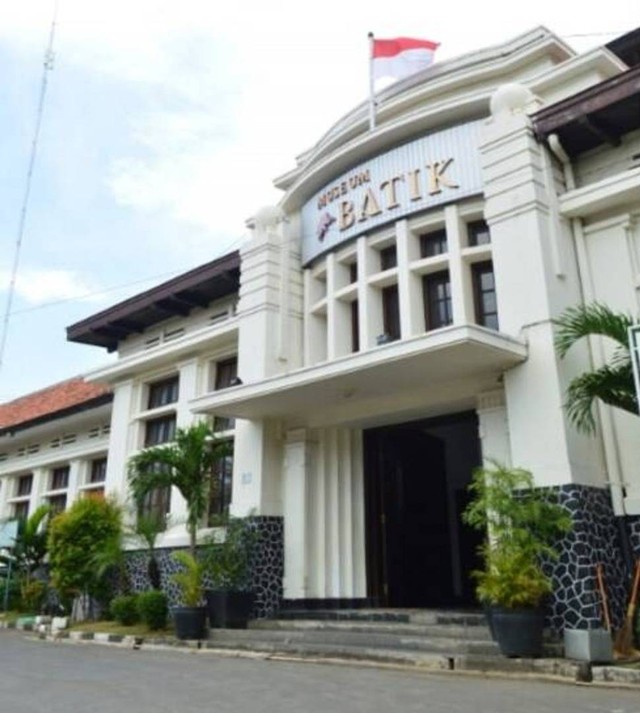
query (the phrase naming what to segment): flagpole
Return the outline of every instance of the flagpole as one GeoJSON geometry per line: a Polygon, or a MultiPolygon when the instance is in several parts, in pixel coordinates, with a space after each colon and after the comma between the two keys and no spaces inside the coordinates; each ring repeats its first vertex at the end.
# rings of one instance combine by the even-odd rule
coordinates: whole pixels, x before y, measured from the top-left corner
{"type": "Polygon", "coordinates": [[[375,128],[376,122],[376,106],[374,86],[373,65],[374,35],[372,32],[368,32],[369,46],[369,128],[371,131],[375,128]]]}

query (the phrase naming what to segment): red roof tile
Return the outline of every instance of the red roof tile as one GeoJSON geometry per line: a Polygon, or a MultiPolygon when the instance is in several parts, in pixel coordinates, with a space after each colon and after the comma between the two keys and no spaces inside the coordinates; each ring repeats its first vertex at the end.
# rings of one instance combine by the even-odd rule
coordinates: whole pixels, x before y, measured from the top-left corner
{"type": "Polygon", "coordinates": [[[93,400],[111,392],[107,386],[85,382],[83,378],[77,377],[53,385],[6,403],[0,405],[0,429],[3,429],[46,417],[93,400]]]}

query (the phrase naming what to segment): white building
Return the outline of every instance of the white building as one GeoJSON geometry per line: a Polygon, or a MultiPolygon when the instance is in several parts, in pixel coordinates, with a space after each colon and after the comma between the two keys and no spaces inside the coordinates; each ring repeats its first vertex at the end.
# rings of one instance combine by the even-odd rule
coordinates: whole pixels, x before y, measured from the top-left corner
{"type": "MultiPolygon", "coordinates": [[[[170,439],[174,426],[210,416],[223,437],[235,439],[234,460],[220,464],[225,496],[211,507],[260,518],[267,536],[264,612],[272,609],[283,587],[284,605],[333,606],[369,603],[393,606],[457,606],[474,601],[470,579],[478,538],[460,523],[471,470],[485,459],[495,459],[531,470],[538,485],[554,487],[575,518],[574,532],[563,543],[551,613],[555,626],[594,624],[599,619],[594,586],[595,563],[605,562],[611,598],[619,606],[624,598],[622,546],[628,538],[640,553],[640,480],[636,418],[602,407],[596,438],[579,434],[569,423],[562,404],[570,377],[603,362],[607,348],[599,343],[576,350],[561,363],[555,354],[553,320],[568,307],[596,300],[637,314],[640,267],[640,164],[638,32],[579,56],[545,28],[537,28],[502,45],[438,64],[391,87],[378,96],[377,127],[370,131],[364,104],[345,116],[276,183],[284,192],[280,204],[255,214],[253,238],[241,249],[68,328],[70,340],[118,349],[119,361],[90,375],[91,380],[109,385],[114,394],[106,489],[126,490],[126,459],[141,446],[170,439]],[[281,551],[284,555],[284,582],[280,583],[281,551]]],[[[174,494],[154,504],[179,519],[185,504],[174,494]]],[[[185,532],[177,525],[166,532],[164,547],[183,545],[185,532]]]]}

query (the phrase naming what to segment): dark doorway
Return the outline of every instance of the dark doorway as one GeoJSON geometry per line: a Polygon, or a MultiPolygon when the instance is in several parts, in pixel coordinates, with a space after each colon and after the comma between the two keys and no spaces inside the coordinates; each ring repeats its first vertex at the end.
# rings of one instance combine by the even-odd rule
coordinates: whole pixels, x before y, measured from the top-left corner
{"type": "Polygon", "coordinates": [[[365,485],[367,516],[367,562],[369,595],[384,606],[403,607],[428,607],[469,606],[475,603],[471,571],[478,566],[477,549],[481,540],[479,535],[462,523],[461,515],[468,501],[467,488],[473,470],[480,462],[477,418],[473,412],[365,431],[365,485]]]}

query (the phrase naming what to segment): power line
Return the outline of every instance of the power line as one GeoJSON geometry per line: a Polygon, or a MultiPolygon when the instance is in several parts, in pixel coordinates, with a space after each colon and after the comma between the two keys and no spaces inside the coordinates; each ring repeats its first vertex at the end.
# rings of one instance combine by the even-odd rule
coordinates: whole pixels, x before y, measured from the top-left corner
{"type": "Polygon", "coordinates": [[[2,369],[12,307],[19,264],[21,249],[24,235],[28,208],[40,132],[44,110],[49,73],[54,67],[54,55],[53,48],[58,8],[58,0],[55,0],[53,14],[46,51],[44,57],[42,78],[38,103],[34,136],[32,142],[24,194],[20,214],[19,224],[6,306],[3,322],[2,335],[0,341],[0,370],[2,369]]]}

